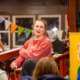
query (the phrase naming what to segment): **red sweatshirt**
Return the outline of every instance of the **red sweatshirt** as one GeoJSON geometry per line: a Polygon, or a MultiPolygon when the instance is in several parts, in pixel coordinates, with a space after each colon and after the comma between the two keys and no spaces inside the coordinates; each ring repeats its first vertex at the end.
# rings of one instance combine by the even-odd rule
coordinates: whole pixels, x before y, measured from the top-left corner
{"type": "Polygon", "coordinates": [[[48,37],[44,36],[41,40],[35,40],[32,38],[26,41],[26,42],[23,47],[19,52],[20,54],[18,58],[14,61],[12,62],[15,62],[17,64],[17,68],[18,67],[22,66],[22,63],[26,60],[31,58],[37,60],[37,62],[40,58],[45,57],[51,57],[51,41],[48,37]]]}

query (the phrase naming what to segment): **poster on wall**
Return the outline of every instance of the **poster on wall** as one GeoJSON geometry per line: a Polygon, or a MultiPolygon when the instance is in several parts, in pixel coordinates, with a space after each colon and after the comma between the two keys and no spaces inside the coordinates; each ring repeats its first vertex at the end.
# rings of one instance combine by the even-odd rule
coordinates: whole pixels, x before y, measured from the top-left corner
{"type": "Polygon", "coordinates": [[[69,37],[70,45],[70,80],[80,80],[80,33],[76,32],[78,33],[70,33],[69,37]]]}

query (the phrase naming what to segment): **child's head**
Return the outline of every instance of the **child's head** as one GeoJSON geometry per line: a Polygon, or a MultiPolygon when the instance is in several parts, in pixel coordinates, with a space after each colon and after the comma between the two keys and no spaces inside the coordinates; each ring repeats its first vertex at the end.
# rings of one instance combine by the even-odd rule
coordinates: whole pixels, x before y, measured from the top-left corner
{"type": "Polygon", "coordinates": [[[33,77],[37,78],[42,75],[47,74],[53,74],[58,75],[58,69],[57,65],[55,61],[48,57],[45,57],[43,58],[38,61],[33,73],[33,77]]]}

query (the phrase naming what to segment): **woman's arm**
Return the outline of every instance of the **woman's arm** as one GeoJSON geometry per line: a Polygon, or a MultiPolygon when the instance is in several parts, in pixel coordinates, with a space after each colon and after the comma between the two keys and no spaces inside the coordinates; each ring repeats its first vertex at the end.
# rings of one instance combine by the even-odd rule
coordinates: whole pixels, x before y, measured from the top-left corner
{"type": "MultiPolygon", "coordinates": [[[[14,61],[18,67],[21,66],[25,59],[26,60],[31,58],[37,60],[38,60],[43,57],[51,57],[51,41],[47,40],[49,41],[44,41],[40,43],[40,44],[36,49],[35,45],[33,49],[27,49],[27,47],[23,47],[20,51],[20,56],[14,61]]],[[[28,42],[26,45],[28,46],[28,42]]]]}
{"type": "Polygon", "coordinates": [[[15,69],[21,67],[23,63],[25,60],[21,55],[17,58],[17,59],[12,62],[11,65],[10,65],[12,69],[15,69]]]}
{"type": "Polygon", "coordinates": [[[28,51],[28,49],[24,49],[22,53],[21,54],[26,60],[26,56],[28,58],[32,58],[38,60],[42,57],[46,57],[46,56],[50,57],[51,55],[51,41],[43,41],[45,42],[41,42],[39,46],[36,48],[35,46],[33,49],[29,49],[28,51]]]}
{"type": "Polygon", "coordinates": [[[32,55],[31,53],[32,57],[33,57],[37,60],[38,60],[43,57],[51,57],[51,42],[49,40],[48,42],[47,41],[43,42],[37,49],[32,50],[32,55]]]}
{"type": "Polygon", "coordinates": [[[26,49],[28,46],[28,41],[26,41],[23,47],[19,50],[19,54],[20,54],[18,58],[12,62],[10,66],[11,66],[12,69],[16,69],[15,68],[21,67],[24,61],[25,60],[23,56],[20,55],[23,53],[24,49],[26,49]]]}

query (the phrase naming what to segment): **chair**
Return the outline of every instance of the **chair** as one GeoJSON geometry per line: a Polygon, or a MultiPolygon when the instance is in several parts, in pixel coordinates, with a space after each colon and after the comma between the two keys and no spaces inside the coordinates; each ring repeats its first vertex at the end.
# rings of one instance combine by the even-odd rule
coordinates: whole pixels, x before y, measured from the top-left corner
{"type": "Polygon", "coordinates": [[[15,80],[19,80],[19,79],[21,75],[22,67],[20,68],[18,68],[14,70],[14,76],[15,80]]]}
{"type": "Polygon", "coordinates": [[[15,79],[20,80],[18,79],[22,76],[32,76],[32,73],[34,69],[36,64],[36,60],[32,59],[27,59],[29,60],[26,60],[23,64],[22,68],[18,68],[14,70],[14,75],[15,79]],[[22,70],[22,74],[21,72],[22,70]]]}

